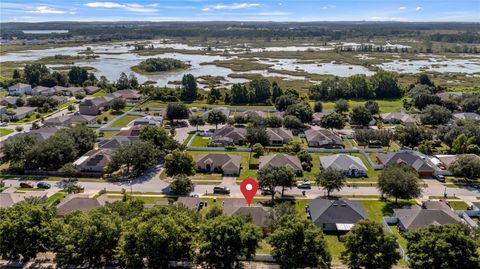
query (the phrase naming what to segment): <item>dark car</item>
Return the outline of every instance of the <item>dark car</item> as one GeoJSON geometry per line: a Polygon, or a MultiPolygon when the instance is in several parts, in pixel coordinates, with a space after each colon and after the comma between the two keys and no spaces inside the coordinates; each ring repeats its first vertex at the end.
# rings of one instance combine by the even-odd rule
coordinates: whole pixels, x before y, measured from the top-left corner
{"type": "Polygon", "coordinates": [[[25,188],[34,188],[34,185],[30,182],[21,182],[20,185],[20,187],[25,188]]]}
{"type": "Polygon", "coordinates": [[[37,185],[37,188],[46,189],[52,188],[51,187],[51,185],[47,183],[43,182],[39,182],[37,185]]]}
{"type": "Polygon", "coordinates": [[[213,191],[215,195],[216,194],[230,194],[230,189],[227,187],[214,187],[213,191]]]}

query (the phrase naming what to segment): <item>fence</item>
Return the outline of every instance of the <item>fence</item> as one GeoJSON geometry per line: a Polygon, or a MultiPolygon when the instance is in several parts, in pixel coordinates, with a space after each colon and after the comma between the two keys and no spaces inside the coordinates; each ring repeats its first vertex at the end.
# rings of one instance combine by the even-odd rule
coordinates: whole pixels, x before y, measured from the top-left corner
{"type": "MultiPolygon", "coordinates": [[[[384,226],[388,233],[394,234],[390,227],[389,224],[394,224],[398,223],[398,219],[395,217],[384,217],[382,221],[383,226],[384,226]]],[[[397,239],[397,244],[399,252],[402,257],[405,261],[408,261],[409,259],[402,247],[398,242],[398,240],[397,239]]]]}
{"type": "MultiPolygon", "coordinates": [[[[63,174],[57,171],[49,171],[29,170],[25,170],[23,175],[21,176],[50,176],[61,177],[64,175],[63,174]]],[[[102,173],[96,172],[79,172],[77,176],[77,177],[90,178],[98,178],[102,177],[102,173]]]]}
{"type": "Polygon", "coordinates": [[[375,163],[371,160],[370,156],[369,156],[364,152],[366,151],[361,150],[360,153],[367,161],[374,170],[380,170],[384,168],[384,166],[380,164],[375,163]]]}

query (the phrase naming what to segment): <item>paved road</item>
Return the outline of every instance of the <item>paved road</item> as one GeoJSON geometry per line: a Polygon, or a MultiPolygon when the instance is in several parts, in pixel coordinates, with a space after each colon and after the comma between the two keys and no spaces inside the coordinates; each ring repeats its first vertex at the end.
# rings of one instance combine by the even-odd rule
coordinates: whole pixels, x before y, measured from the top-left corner
{"type": "MultiPolygon", "coordinates": [[[[130,182],[115,183],[81,182],[80,184],[84,186],[86,191],[96,191],[104,189],[111,191],[119,191],[123,189],[135,192],[156,192],[160,193],[168,187],[168,184],[157,177],[162,168],[159,166],[143,176],[130,182]]],[[[476,197],[480,195],[480,191],[473,188],[446,188],[442,185],[426,187],[423,193],[424,197],[433,196],[443,196],[446,189],[448,196],[476,197]]],[[[331,193],[334,195],[381,195],[375,187],[344,187],[341,191],[331,193]]],[[[313,198],[327,194],[324,190],[318,187],[313,187],[311,190],[305,190],[307,198],[313,198]]],[[[196,185],[194,193],[199,194],[212,194],[214,185],[196,185]]],[[[227,184],[231,189],[231,197],[243,197],[240,191],[239,185],[227,184]]],[[[302,190],[297,188],[293,188],[285,190],[285,195],[302,196],[302,190]]],[[[7,179],[5,182],[7,186],[19,187],[20,181],[13,179],[7,179]]],[[[60,190],[62,187],[62,183],[58,181],[49,181],[53,190],[60,190]]],[[[256,195],[260,195],[259,191],[256,195]]]]}
{"type": "MultiPolygon", "coordinates": [[[[25,133],[30,131],[32,126],[33,121],[29,123],[15,124],[10,124],[9,123],[7,127],[1,127],[13,130],[14,130],[14,132],[8,135],[1,137],[0,138],[0,142],[6,140],[17,133],[15,129],[19,126],[23,127],[23,129],[22,133],[25,133]]],[[[54,118],[57,117],[65,115],[68,113],[68,107],[65,108],[56,112],[45,118],[46,119],[54,118]]],[[[75,104],[76,109],[78,112],[78,104],[75,104]]],[[[72,98],[68,99],[72,101],[72,98]]],[[[38,120],[38,121],[40,125],[40,120],[38,120]]]]}

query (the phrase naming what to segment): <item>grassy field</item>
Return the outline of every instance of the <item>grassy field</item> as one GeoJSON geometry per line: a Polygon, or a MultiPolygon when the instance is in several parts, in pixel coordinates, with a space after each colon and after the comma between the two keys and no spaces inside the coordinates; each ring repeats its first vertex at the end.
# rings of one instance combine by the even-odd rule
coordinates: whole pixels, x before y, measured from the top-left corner
{"type": "Polygon", "coordinates": [[[103,136],[101,137],[106,138],[111,138],[115,136],[117,136],[115,135],[119,133],[115,131],[103,131],[103,136]]]}
{"type": "Polygon", "coordinates": [[[325,238],[327,243],[328,248],[332,256],[334,262],[339,262],[341,253],[345,248],[343,243],[340,241],[340,237],[339,235],[329,234],[325,234],[325,238]]]}
{"type": "MultiPolygon", "coordinates": [[[[401,112],[403,108],[403,103],[402,99],[394,99],[390,100],[375,100],[379,105],[380,109],[380,113],[399,112],[401,112]]],[[[348,100],[349,106],[351,111],[352,108],[356,106],[362,106],[367,102],[363,100],[348,100]]],[[[335,102],[322,102],[323,106],[323,110],[328,111],[333,111],[335,107],[335,102]]],[[[309,103],[313,106],[314,105],[314,101],[309,103]]]]}
{"type": "Polygon", "coordinates": [[[201,136],[196,136],[193,141],[191,145],[193,147],[207,147],[209,142],[209,138],[199,137],[201,136]]]}
{"type": "Polygon", "coordinates": [[[450,207],[454,210],[466,210],[468,209],[468,205],[465,202],[461,201],[449,201],[448,203],[450,207]]]}
{"type": "Polygon", "coordinates": [[[53,206],[59,203],[65,198],[66,194],[65,192],[58,192],[54,194],[47,199],[47,203],[49,206],[53,206]]]}
{"type": "Polygon", "coordinates": [[[1,137],[5,136],[14,132],[13,130],[4,128],[0,128],[0,137],[1,137]]]}
{"type": "Polygon", "coordinates": [[[384,216],[392,216],[393,213],[393,209],[397,208],[401,208],[408,205],[412,205],[416,202],[408,200],[399,200],[397,204],[393,201],[370,200],[363,200],[359,202],[361,202],[364,207],[366,212],[368,215],[369,219],[377,222],[381,222],[384,216]]]}
{"type": "Polygon", "coordinates": [[[189,134],[187,138],[183,141],[183,144],[184,146],[188,145],[189,141],[190,141],[194,134],[189,134]]]}
{"type": "Polygon", "coordinates": [[[132,115],[125,115],[114,122],[109,126],[114,128],[121,127],[125,127],[132,121],[136,119],[140,118],[140,116],[132,115]]]}

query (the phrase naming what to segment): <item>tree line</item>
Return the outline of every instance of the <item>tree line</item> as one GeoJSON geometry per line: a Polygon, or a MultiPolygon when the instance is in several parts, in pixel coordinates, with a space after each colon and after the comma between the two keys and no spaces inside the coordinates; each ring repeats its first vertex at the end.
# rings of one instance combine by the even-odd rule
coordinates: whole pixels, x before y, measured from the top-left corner
{"type": "MultiPolygon", "coordinates": [[[[129,268],[166,268],[180,262],[190,262],[206,268],[239,268],[242,260],[253,260],[262,239],[272,246],[271,254],[280,268],[332,268],[332,252],[324,233],[310,221],[299,215],[294,207],[287,202],[279,204],[270,209],[267,218],[267,228],[262,230],[251,222],[249,215],[222,215],[220,206],[214,203],[198,213],[181,206],[145,208],[141,201],[124,196],[123,201],[110,203],[100,208],[85,212],[78,211],[67,215],[63,218],[55,218],[55,208],[33,201],[20,203],[10,208],[0,208],[0,257],[9,260],[29,261],[44,252],[54,252],[57,266],[82,266],[93,267],[113,265],[129,268]]],[[[458,225],[430,226],[405,233],[410,268],[479,268],[479,256],[475,249],[479,247],[479,232],[458,225]]],[[[350,268],[392,268],[400,259],[395,237],[385,231],[380,223],[365,220],[356,224],[350,232],[340,238],[345,247],[340,256],[341,261],[350,268]]]]}

